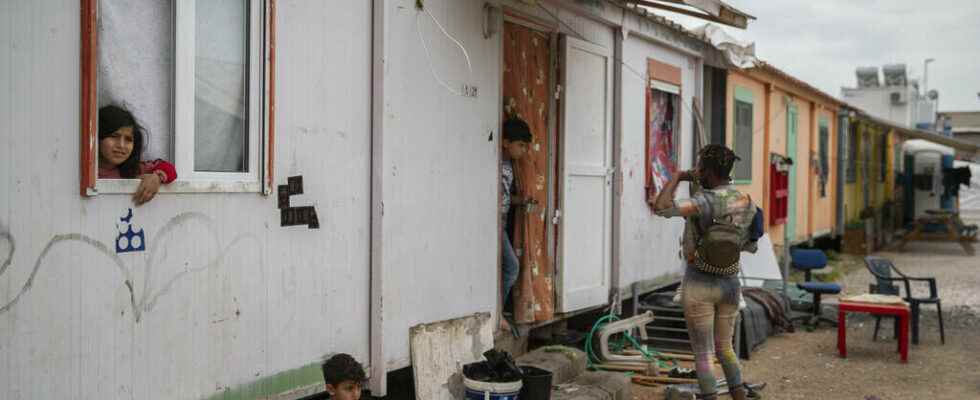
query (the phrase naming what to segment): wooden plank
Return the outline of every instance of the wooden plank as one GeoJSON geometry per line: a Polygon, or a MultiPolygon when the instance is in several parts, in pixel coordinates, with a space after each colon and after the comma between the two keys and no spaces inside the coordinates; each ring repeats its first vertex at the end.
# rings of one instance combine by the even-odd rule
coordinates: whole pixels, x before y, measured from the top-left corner
{"type": "Polygon", "coordinates": [[[697,379],[682,378],[678,378],[646,376],[633,376],[632,380],[634,383],[650,385],[651,383],[656,384],[682,384],[697,383],[697,379]]]}
{"type": "Polygon", "coordinates": [[[478,313],[471,316],[428,324],[416,325],[410,329],[411,354],[417,398],[421,400],[453,400],[463,397],[462,366],[483,359],[482,354],[493,347],[493,338],[490,313],[478,313]]]}

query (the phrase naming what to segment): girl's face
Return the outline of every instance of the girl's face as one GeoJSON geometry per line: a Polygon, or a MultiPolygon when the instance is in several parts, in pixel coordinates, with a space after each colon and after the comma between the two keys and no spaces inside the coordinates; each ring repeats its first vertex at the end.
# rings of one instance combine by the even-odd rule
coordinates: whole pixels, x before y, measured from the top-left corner
{"type": "Polygon", "coordinates": [[[100,140],[99,147],[100,160],[104,167],[114,168],[120,165],[128,159],[132,153],[134,145],[134,140],[133,127],[123,127],[100,140]]]}

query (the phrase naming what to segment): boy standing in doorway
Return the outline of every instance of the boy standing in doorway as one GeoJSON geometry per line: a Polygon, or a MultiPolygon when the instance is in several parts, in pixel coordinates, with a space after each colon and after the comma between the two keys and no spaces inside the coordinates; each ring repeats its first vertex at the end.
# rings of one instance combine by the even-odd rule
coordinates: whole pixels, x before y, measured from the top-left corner
{"type": "MultiPolygon", "coordinates": [[[[536,204],[533,200],[529,201],[518,194],[517,185],[515,181],[515,162],[526,155],[533,136],[527,123],[518,117],[510,117],[504,122],[502,132],[503,146],[501,165],[501,208],[500,212],[504,228],[501,237],[502,261],[502,303],[506,304],[512,289],[517,280],[519,272],[519,261],[512,242],[511,210],[513,206],[536,204]]],[[[506,322],[501,323],[506,326],[506,322]]]]}

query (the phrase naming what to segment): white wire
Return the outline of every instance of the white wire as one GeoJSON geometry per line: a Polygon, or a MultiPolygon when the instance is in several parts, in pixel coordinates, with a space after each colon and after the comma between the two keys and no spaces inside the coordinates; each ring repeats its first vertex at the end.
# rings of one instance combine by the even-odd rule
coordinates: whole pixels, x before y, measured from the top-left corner
{"type": "MultiPolygon", "coordinates": [[[[420,20],[421,12],[416,14],[416,27],[417,33],[423,48],[430,71],[434,79],[449,92],[457,96],[465,97],[463,93],[459,90],[454,88],[450,85],[438,75],[433,64],[431,55],[426,42],[422,33],[420,20]]],[[[470,79],[472,79],[472,67],[469,55],[466,49],[458,40],[448,33],[439,21],[427,10],[424,9],[421,11],[428,15],[439,28],[445,36],[455,43],[462,51],[466,61],[470,79]]]]}
{"type": "Polygon", "coordinates": [[[447,31],[434,15],[433,15],[426,9],[422,9],[432,20],[442,32],[445,36],[454,42],[460,49],[462,51],[465,58],[470,75],[472,75],[472,67],[470,58],[467,51],[463,45],[457,39],[447,32],[447,31]]]}

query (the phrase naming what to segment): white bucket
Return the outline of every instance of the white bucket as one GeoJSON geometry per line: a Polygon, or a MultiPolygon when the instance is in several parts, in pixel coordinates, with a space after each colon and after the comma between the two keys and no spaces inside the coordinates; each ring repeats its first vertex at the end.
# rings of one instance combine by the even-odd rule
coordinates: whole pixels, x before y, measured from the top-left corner
{"type": "Polygon", "coordinates": [[[466,390],[465,400],[518,400],[518,396],[522,387],[522,381],[506,382],[484,382],[472,380],[464,377],[464,383],[466,390]]]}

